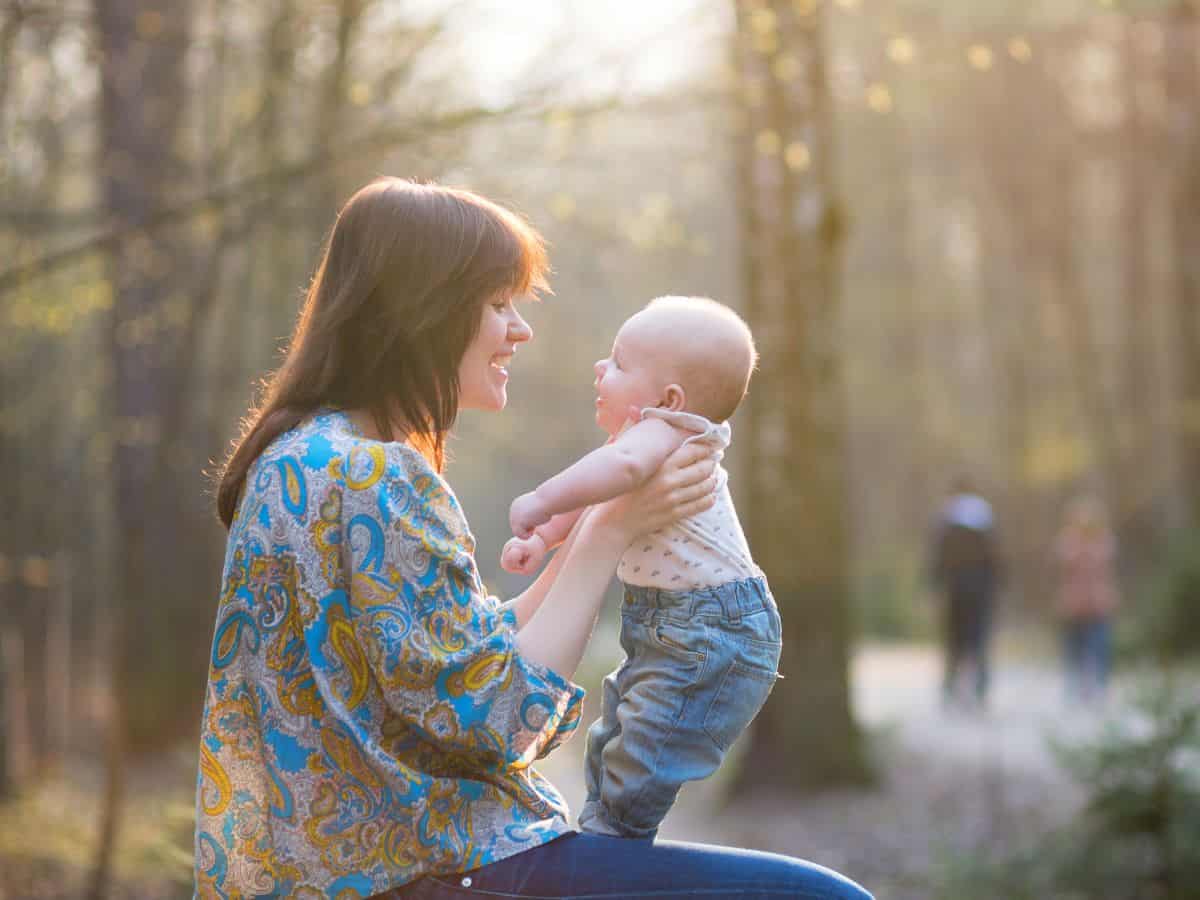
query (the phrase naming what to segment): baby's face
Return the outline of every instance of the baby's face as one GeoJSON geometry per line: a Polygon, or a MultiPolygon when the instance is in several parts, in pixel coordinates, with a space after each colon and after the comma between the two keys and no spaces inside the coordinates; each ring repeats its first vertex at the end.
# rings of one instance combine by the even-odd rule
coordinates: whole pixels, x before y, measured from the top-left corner
{"type": "Polygon", "coordinates": [[[596,423],[610,435],[616,435],[624,425],[631,407],[641,408],[659,406],[668,382],[666,367],[668,360],[663,343],[662,323],[642,312],[627,320],[618,333],[609,356],[595,363],[596,423]]]}

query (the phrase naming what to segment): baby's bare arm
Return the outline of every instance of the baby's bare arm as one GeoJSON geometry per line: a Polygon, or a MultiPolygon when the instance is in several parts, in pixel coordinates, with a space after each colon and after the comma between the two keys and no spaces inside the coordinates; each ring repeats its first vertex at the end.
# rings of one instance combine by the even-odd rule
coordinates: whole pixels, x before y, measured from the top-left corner
{"type": "Polygon", "coordinates": [[[613,441],[591,452],[559,474],[546,481],[533,492],[545,509],[555,515],[606,501],[636,488],[646,481],[684,440],[684,433],[660,419],[647,418],[630,427],[613,441]]]}

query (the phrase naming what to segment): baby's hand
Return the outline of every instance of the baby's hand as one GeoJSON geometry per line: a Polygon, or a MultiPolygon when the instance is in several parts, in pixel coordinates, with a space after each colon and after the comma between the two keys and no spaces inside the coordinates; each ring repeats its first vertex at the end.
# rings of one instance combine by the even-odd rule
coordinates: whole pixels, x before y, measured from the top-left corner
{"type": "Polygon", "coordinates": [[[517,497],[510,506],[510,526],[514,535],[520,538],[529,538],[537,527],[550,520],[552,514],[538,498],[534,492],[530,492],[517,497]]]}
{"type": "Polygon", "coordinates": [[[504,546],[500,559],[502,568],[506,571],[514,574],[531,575],[537,571],[546,554],[546,548],[544,542],[535,534],[531,539],[512,538],[504,546]]]}

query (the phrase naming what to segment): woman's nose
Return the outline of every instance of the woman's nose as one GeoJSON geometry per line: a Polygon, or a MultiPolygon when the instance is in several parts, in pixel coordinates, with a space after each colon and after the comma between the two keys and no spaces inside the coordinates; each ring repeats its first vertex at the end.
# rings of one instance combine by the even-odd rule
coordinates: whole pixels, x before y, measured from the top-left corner
{"type": "Polygon", "coordinates": [[[529,341],[533,335],[532,327],[514,309],[513,316],[513,320],[510,324],[508,331],[508,336],[510,340],[517,343],[529,341]]]}

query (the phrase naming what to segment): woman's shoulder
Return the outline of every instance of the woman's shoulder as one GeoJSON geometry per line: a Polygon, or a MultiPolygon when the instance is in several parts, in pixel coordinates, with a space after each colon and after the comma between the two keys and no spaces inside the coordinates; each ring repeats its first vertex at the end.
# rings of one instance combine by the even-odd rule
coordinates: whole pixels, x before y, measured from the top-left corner
{"type": "Polygon", "coordinates": [[[301,497],[312,498],[315,489],[322,493],[330,487],[350,492],[396,492],[401,485],[411,486],[413,495],[437,502],[445,495],[452,497],[443,479],[417,450],[401,442],[383,442],[363,436],[344,412],[337,410],[320,410],[277,437],[266,447],[252,467],[248,484],[266,486],[280,477],[285,496],[290,493],[298,506],[301,497]]]}
{"type": "Polygon", "coordinates": [[[448,483],[419,451],[404,442],[376,440],[362,435],[345,413],[335,411],[317,414],[310,423],[311,433],[306,444],[305,465],[318,470],[352,500],[347,506],[381,519],[386,526],[402,521],[404,531],[458,543],[470,538],[462,508],[448,483]]]}
{"type": "Polygon", "coordinates": [[[255,506],[267,505],[271,521],[291,521],[304,529],[317,520],[348,526],[362,524],[372,529],[397,529],[423,542],[429,550],[440,549],[456,555],[458,548],[474,546],[461,506],[447,483],[419,451],[404,443],[378,441],[362,435],[345,412],[322,409],[270,443],[253,466],[247,484],[256,496],[255,506]]]}

